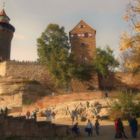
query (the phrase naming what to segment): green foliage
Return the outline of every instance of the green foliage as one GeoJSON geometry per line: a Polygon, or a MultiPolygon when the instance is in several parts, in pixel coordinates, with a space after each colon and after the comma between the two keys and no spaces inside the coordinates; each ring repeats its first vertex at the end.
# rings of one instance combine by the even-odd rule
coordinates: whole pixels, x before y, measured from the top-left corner
{"type": "Polygon", "coordinates": [[[40,82],[36,80],[26,80],[24,81],[27,85],[28,84],[40,85],[40,82]]]}
{"type": "Polygon", "coordinates": [[[117,67],[119,64],[117,60],[116,61],[113,55],[113,51],[108,47],[105,49],[103,49],[97,48],[96,53],[97,51],[96,56],[96,57],[94,61],[94,66],[98,74],[99,74],[104,77],[106,77],[108,75],[109,71],[113,71],[115,67],[117,67]]]}
{"type": "Polygon", "coordinates": [[[34,103],[36,101],[31,100],[33,99],[27,98],[29,99],[23,99],[23,105],[30,105],[34,103]]]}
{"type": "Polygon", "coordinates": [[[135,100],[135,95],[132,93],[127,92],[125,91],[126,92],[121,92],[120,95],[119,95],[117,100],[112,102],[111,109],[111,117],[115,119],[115,117],[119,117],[126,118],[132,115],[133,115],[139,116],[140,114],[140,102],[139,102],[135,100]],[[115,116],[113,115],[117,114],[117,116],[115,116]]]}
{"type": "Polygon", "coordinates": [[[40,38],[37,40],[38,52],[39,59],[37,60],[40,62],[47,65],[47,69],[49,70],[56,82],[56,85],[60,85],[65,87],[68,86],[69,81],[70,81],[73,69],[73,62],[72,55],[70,56],[68,48],[69,48],[68,39],[68,38],[65,32],[64,31],[64,27],[59,27],[59,25],[55,24],[50,24],[42,34],[40,38]]]}
{"type": "Polygon", "coordinates": [[[81,65],[77,65],[74,71],[73,76],[78,79],[82,81],[87,81],[91,79],[92,75],[92,74],[94,71],[94,67],[92,65],[84,64],[79,64],[81,65]]]}

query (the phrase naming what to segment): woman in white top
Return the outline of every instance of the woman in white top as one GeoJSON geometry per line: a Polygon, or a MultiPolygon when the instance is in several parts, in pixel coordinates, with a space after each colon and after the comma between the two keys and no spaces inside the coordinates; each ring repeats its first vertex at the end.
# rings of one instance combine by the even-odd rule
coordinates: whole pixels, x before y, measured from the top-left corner
{"type": "Polygon", "coordinates": [[[89,120],[88,120],[85,130],[88,134],[88,136],[92,136],[93,129],[93,125],[91,121],[89,120]]]}

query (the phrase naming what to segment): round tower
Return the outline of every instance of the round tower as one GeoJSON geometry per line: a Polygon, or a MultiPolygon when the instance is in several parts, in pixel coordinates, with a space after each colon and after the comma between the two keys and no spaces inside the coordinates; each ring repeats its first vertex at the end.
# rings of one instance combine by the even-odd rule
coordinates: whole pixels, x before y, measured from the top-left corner
{"type": "Polygon", "coordinates": [[[11,41],[13,37],[13,33],[15,32],[15,28],[9,23],[10,19],[6,14],[4,9],[2,9],[2,11],[0,13],[0,61],[3,61],[10,60],[11,45],[11,41]]]}

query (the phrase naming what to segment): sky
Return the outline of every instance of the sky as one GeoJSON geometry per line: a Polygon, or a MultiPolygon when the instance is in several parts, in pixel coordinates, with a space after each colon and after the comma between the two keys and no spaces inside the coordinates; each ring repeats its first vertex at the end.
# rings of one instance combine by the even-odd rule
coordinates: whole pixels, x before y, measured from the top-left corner
{"type": "Polygon", "coordinates": [[[53,23],[59,24],[60,26],[64,26],[67,33],[82,19],[91,26],[97,31],[96,40],[96,46],[102,48],[108,45],[115,51],[115,55],[118,54],[119,47],[120,35],[125,31],[127,27],[127,23],[123,20],[123,16],[125,12],[126,7],[129,0],[1,0],[0,3],[0,7],[1,9],[4,1],[5,1],[5,10],[7,14],[11,19],[10,23],[16,28],[12,42],[11,51],[11,60],[28,61],[37,61],[37,44],[36,40],[40,37],[42,32],[44,31],[48,24],[53,23]]]}

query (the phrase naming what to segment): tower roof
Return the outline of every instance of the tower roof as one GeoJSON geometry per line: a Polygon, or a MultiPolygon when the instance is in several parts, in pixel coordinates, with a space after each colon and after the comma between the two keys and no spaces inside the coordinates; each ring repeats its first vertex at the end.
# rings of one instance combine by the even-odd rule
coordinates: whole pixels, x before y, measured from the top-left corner
{"type": "Polygon", "coordinates": [[[14,26],[13,26],[9,23],[10,19],[7,15],[4,9],[3,8],[0,12],[0,29],[6,29],[10,31],[15,32],[15,30],[14,26]]]}
{"type": "Polygon", "coordinates": [[[5,10],[3,8],[1,12],[0,10],[0,16],[7,16],[5,10]]]}
{"type": "Polygon", "coordinates": [[[79,32],[85,30],[84,26],[85,28],[86,26],[86,31],[90,30],[88,31],[96,32],[96,30],[89,25],[83,20],[82,20],[69,32],[72,33],[79,32]],[[80,27],[81,27],[81,28],[80,29],[80,27]]]}
{"type": "Polygon", "coordinates": [[[3,8],[0,12],[0,22],[9,23],[10,19],[7,15],[4,9],[3,8]]]}

